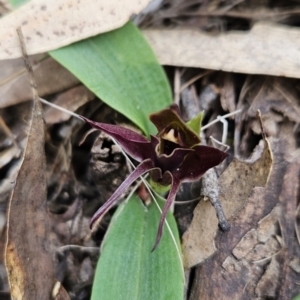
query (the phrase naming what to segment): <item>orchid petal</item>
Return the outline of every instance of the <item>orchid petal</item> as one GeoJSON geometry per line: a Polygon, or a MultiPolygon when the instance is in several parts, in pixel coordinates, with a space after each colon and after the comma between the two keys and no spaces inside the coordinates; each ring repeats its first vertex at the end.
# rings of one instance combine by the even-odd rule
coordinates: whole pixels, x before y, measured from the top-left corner
{"type": "Polygon", "coordinates": [[[93,127],[101,130],[110,136],[118,142],[124,151],[130,155],[133,158],[140,162],[144,160],[152,157],[152,147],[150,141],[142,135],[139,134],[129,129],[116,125],[109,124],[96,122],[90,120],[82,116],[81,117],[84,121],[93,127]]]}
{"type": "Polygon", "coordinates": [[[152,181],[162,186],[169,186],[172,182],[172,174],[169,172],[162,173],[162,171],[160,168],[156,168],[156,169],[150,171],[150,177],[152,181]]]}
{"type": "Polygon", "coordinates": [[[155,166],[161,168],[163,174],[166,170],[172,172],[178,168],[182,163],[186,155],[194,151],[193,149],[177,148],[169,155],[163,154],[156,157],[157,161],[155,161],[155,166]]]}
{"type": "Polygon", "coordinates": [[[200,139],[196,133],[191,129],[182,121],[180,117],[173,108],[169,108],[156,113],[151,114],[149,117],[151,121],[157,128],[159,132],[159,136],[165,133],[166,130],[171,129],[177,130],[179,135],[179,144],[181,147],[190,148],[195,145],[200,143],[200,139]]]}
{"type": "Polygon", "coordinates": [[[179,188],[181,181],[174,177],[173,176],[171,188],[165,205],[162,211],[162,213],[159,224],[158,229],[156,240],[154,245],[152,249],[152,251],[154,251],[158,245],[161,239],[163,231],[163,225],[164,225],[167,213],[170,207],[174,201],[176,196],[176,194],[179,188]]]}
{"type": "Polygon", "coordinates": [[[168,155],[164,153],[165,154],[158,155],[157,152],[157,146],[159,143],[159,139],[156,137],[151,135],[151,141],[153,154],[152,159],[155,166],[161,169],[162,174],[163,173],[167,170],[171,172],[180,166],[185,156],[189,153],[194,151],[195,150],[184,148],[177,148],[173,150],[171,154],[168,155]]]}
{"type": "Polygon", "coordinates": [[[142,161],[137,167],[122,183],[112,195],[97,211],[92,218],[90,223],[90,227],[91,229],[95,221],[109,210],[112,206],[120,197],[131,184],[140,176],[152,169],[155,169],[151,160],[147,158],[147,160],[142,161]]]}
{"type": "Polygon", "coordinates": [[[228,155],[228,154],[215,148],[201,145],[197,145],[192,148],[194,151],[186,156],[182,164],[173,174],[176,177],[181,181],[189,181],[198,179],[209,169],[216,166],[222,162],[228,155]]]}

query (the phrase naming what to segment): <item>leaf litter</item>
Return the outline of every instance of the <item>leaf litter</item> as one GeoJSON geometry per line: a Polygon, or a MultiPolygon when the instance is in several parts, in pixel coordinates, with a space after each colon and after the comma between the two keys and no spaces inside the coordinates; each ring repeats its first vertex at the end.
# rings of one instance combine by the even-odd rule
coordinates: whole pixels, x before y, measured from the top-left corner
{"type": "MultiPolygon", "coordinates": [[[[73,87],[79,84],[79,80],[62,66],[50,57],[44,54],[45,55],[37,55],[33,57],[33,67],[38,89],[39,96],[42,97],[73,87]]],[[[0,92],[2,96],[0,102],[0,108],[3,108],[23,102],[31,100],[31,91],[28,85],[27,75],[23,63],[22,59],[15,59],[13,60],[1,61],[0,78],[0,92]]]]}
{"type": "MultiPolygon", "coordinates": [[[[264,137],[262,145],[253,154],[249,161],[241,161],[234,159],[219,178],[219,183],[221,192],[218,196],[218,186],[214,175],[209,181],[208,185],[204,186],[203,196],[210,198],[220,197],[220,201],[222,205],[225,215],[229,220],[243,208],[252,190],[255,186],[266,186],[271,172],[273,159],[272,154],[268,140],[264,137]]],[[[216,250],[214,243],[214,239],[218,228],[218,222],[214,210],[207,201],[201,201],[195,209],[193,220],[189,228],[184,234],[182,238],[182,243],[185,268],[190,268],[211,256],[216,250]]]]}
{"type": "MultiPolygon", "coordinates": [[[[221,295],[225,299],[242,299],[243,291],[246,291],[248,295],[261,294],[265,288],[267,295],[291,298],[296,295],[299,290],[295,282],[299,281],[299,265],[297,248],[293,243],[297,241],[291,232],[299,227],[297,209],[297,193],[299,168],[298,153],[298,141],[297,117],[298,101],[286,102],[285,97],[273,90],[277,83],[268,83],[268,90],[257,104],[261,103],[273,94],[273,99],[279,99],[282,105],[266,104],[267,110],[263,110],[265,103],[258,106],[263,112],[263,124],[268,135],[279,139],[270,138],[271,147],[274,155],[274,167],[268,186],[264,188],[254,188],[245,207],[229,224],[241,230],[240,235],[231,239],[235,232],[223,234],[217,233],[215,244],[219,250],[213,257],[202,263],[194,269],[195,280],[189,290],[190,299],[207,299],[211,299],[212,295],[221,295]],[[254,237],[261,235],[256,232],[255,224],[265,218],[272,220],[265,223],[271,229],[262,233],[260,239],[254,237]],[[255,262],[247,261],[245,257],[251,258],[256,250],[262,251],[266,257],[255,262]],[[273,275],[275,284],[267,291],[266,284],[273,275]],[[243,240],[243,236],[251,237],[248,246],[239,242],[243,240]],[[278,261],[281,267],[281,272],[275,271],[262,276],[265,270],[278,270],[278,261]],[[228,295],[221,287],[228,289],[230,285],[235,288],[228,295]],[[279,208],[275,214],[273,210],[280,198],[279,208]],[[227,283],[219,280],[222,274],[227,278],[227,283]],[[284,105],[294,108],[286,113],[284,105]],[[264,278],[263,283],[258,285],[259,278],[264,278]],[[266,249],[260,247],[270,240],[266,245],[266,249]],[[207,286],[207,297],[203,292],[207,286]],[[272,264],[268,269],[271,260],[275,260],[272,264]],[[253,276],[245,277],[246,273],[253,276]],[[259,287],[255,292],[255,285],[259,287]],[[223,266],[219,269],[214,266],[223,266]],[[281,283],[278,286],[278,277],[281,283]],[[241,252],[239,255],[237,249],[241,252]]],[[[239,139],[234,139],[236,144],[234,152],[238,155],[240,159],[248,156],[259,141],[261,132],[259,124],[254,116],[258,105],[253,106],[253,113],[247,114],[248,106],[256,96],[247,95],[247,99],[242,106],[238,103],[243,100],[239,92],[245,82],[245,76],[241,74],[211,72],[210,75],[206,75],[189,88],[196,97],[196,107],[208,102],[205,124],[221,113],[218,98],[223,93],[220,79],[227,74],[231,75],[235,88],[231,90],[233,94],[227,105],[222,104],[223,109],[229,109],[235,105],[244,108],[244,112],[239,116],[235,116],[236,128],[232,127],[234,122],[229,120],[228,142],[232,146],[233,133],[234,129],[239,139]],[[197,102],[201,95],[201,103],[197,102]]],[[[72,153],[77,161],[83,157],[83,153],[88,156],[90,146],[93,142],[95,136],[86,142],[84,151],[76,146],[76,135],[72,134],[72,153]]],[[[55,125],[58,127],[47,127],[47,131],[53,139],[51,143],[60,141],[62,135],[57,133],[65,132],[65,127],[70,125],[66,122],[55,125]]],[[[285,82],[281,85],[297,100],[298,81],[290,79],[279,79],[285,82]]],[[[83,180],[81,175],[79,182],[85,189],[98,197],[94,183],[89,180],[83,180]]],[[[84,226],[88,227],[88,219],[84,216],[76,219],[79,235],[84,237],[84,226]]],[[[213,135],[218,138],[223,128],[216,124],[206,130],[206,136],[213,135]]],[[[60,221],[56,225],[56,229],[66,240],[68,236],[68,227],[60,221]]],[[[105,107],[103,122],[114,122],[117,115],[105,107]]],[[[91,112],[98,109],[88,108],[96,102],[92,102],[79,108],[79,113],[91,117],[91,112]]],[[[69,274],[65,278],[72,277],[72,260],[73,266],[79,264],[75,256],[67,266],[69,274]]],[[[252,84],[262,86],[262,76],[250,76],[252,84]]],[[[98,233],[103,235],[109,219],[109,215],[103,221],[98,233]]],[[[6,108],[2,112],[8,112],[21,121],[24,117],[6,108]]],[[[187,68],[183,76],[186,82],[195,75],[189,77],[191,69],[187,68]]],[[[86,169],[80,164],[75,174],[86,174],[86,169]]],[[[86,132],[79,126],[73,126],[72,130],[78,132],[86,132]]],[[[74,286],[79,283],[74,277],[67,282],[74,286]]],[[[199,192],[191,198],[185,193],[185,199],[190,199],[199,196],[199,192]]],[[[173,68],[168,66],[167,70],[172,73],[173,68]]],[[[105,186],[100,186],[101,191],[105,191],[105,186]]],[[[202,24],[212,23],[210,19],[202,24]]],[[[55,220],[61,220],[58,214],[55,220]]],[[[12,122],[7,122],[9,128],[12,122]]],[[[18,105],[12,107],[17,110],[18,105]]],[[[76,235],[72,235],[73,242],[76,235]]],[[[86,282],[84,292],[88,285],[86,282]]],[[[12,165],[8,164],[10,170],[12,165]]],[[[106,200],[109,195],[104,196],[106,200]]]]}

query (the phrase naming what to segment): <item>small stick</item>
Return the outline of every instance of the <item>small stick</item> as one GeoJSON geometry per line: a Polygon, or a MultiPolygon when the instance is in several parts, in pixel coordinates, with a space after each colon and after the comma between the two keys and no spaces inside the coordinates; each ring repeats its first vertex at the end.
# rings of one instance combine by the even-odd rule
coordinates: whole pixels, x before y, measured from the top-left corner
{"type": "Polygon", "coordinates": [[[262,120],[262,116],[260,111],[258,108],[257,112],[257,116],[259,120],[261,129],[261,133],[264,140],[266,139],[266,134],[263,124],[262,120]]]}
{"type": "Polygon", "coordinates": [[[29,59],[26,49],[25,43],[24,41],[24,37],[20,26],[18,29],[17,27],[17,32],[19,37],[21,48],[22,53],[24,61],[25,66],[29,77],[33,98],[35,104],[39,101],[39,97],[38,95],[36,82],[34,77],[33,72],[32,66],[29,59]]]}
{"type": "Polygon", "coordinates": [[[201,127],[201,130],[207,129],[207,128],[216,123],[220,121],[220,118],[224,119],[225,118],[232,116],[241,112],[243,110],[241,109],[235,111],[222,116],[218,116],[220,117],[218,118],[213,121],[209,123],[204,126],[201,127]]]}
{"type": "Polygon", "coordinates": [[[213,168],[208,170],[205,174],[202,179],[202,184],[201,195],[206,198],[208,198],[213,206],[214,206],[219,223],[219,226],[222,231],[227,231],[230,229],[230,225],[226,218],[220,202],[219,199],[219,189],[217,176],[215,171],[213,168]]]}

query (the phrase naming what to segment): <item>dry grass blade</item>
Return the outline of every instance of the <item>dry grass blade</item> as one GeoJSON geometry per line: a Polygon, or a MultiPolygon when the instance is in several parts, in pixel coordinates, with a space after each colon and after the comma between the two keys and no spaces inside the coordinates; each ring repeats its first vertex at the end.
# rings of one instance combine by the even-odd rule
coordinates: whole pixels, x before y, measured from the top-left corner
{"type": "Polygon", "coordinates": [[[30,63],[25,52],[24,53],[24,58],[27,70],[29,71],[34,101],[32,113],[32,119],[30,125],[27,144],[21,168],[10,200],[7,243],[5,256],[12,299],[50,299],[51,292],[54,282],[54,267],[49,249],[47,237],[49,237],[47,218],[47,207],[46,162],[44,148],[44,126],[42,115],[41,106],[37,92],[30,63]]]}

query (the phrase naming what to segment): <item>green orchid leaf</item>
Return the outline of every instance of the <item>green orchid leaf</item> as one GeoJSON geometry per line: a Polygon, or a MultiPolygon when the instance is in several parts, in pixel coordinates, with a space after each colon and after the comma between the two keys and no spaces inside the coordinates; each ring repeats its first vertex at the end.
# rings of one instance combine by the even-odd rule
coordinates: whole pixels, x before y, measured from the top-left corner
{"type": "MultiPolygon", "coordinates": [[[[155,251],[151,252],[154,243],[156,238],[158,224],[160,217],[160,212],[153,202],[149,207],[145,207],[137,196],[133,195],[129,200],[120,205],[111,222],[103,243],[102,248],[95,275],[92,293],[92,300],[119,300],[138,300],[142,299],[155,300],[175,299],[183,300],[184,279],[180,256],[177,251],[173,240],[166,226],[160,243],[155,251]]],[[[180,248],[179,237],[176,224],[173,215],[169,213],[167,219],[177,243],[177,247],[180,248]]]]}
{"type": "Polygon", "coordinates": [[[204,115],[204,111],[203,111],[200,113],[195,117],[186,123],[187,126],[192,130],[199,135],[200,135],[201,130],[201,126],[204,115]]]}
{"type": "Polygon", "coordinates": [[[137,28],[130,21],[126,25],[119,29],[90,38],[51,52],[50,55],[69,70],[104,102],[127,117],[143,130],[147,135],[155,133],[155,128],[148,119],[148,115],[152,112],[167,107],[171,102],[171,91],[162,67],[160,66],[151,49],[137,28]]]}

